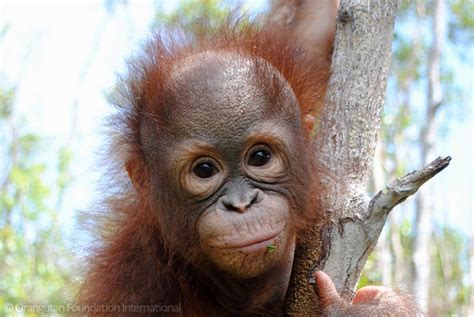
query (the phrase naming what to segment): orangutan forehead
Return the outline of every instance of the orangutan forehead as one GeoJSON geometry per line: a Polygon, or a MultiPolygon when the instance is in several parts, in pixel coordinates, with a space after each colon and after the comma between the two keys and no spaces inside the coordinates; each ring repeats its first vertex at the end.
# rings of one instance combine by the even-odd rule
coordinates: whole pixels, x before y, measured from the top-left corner
{"type": "Polygon", "coordinates": [[[189,79],[189,77],[201,76],[205,76],[206,73],[223,76],[226,78],[238,77],[242,75],[250,75],[255,76],[255,69],[257,62],[268,65],[267,61],[254,59],[239,53],[230,51],[205,51],[199,53],[193,54],[180,60],[173,67],[170,75],[171,81],[181,82],[189,79]]]}
{"type": "Polygon", "coordinates": [[[173,71],[169,83],[170,91],[174,91],[169,106],[173,108],[168,113],[172,114],[170,118],[179,134],[188,137],[200,137],[219,142],[218,138],[233,136],[241,136],[250,128],[261,121],[279,117],[293,121],[299,119],[300,112],[293,93],[288,84],[272,66],[265,62],[254,58],[250,58],[237,53],[208,51],[185,58],[173,71]]]}

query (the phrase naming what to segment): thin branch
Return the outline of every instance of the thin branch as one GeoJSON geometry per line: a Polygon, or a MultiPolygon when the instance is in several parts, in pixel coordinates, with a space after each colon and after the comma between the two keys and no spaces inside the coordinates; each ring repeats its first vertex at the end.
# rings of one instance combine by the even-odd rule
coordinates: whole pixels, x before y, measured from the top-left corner
{"type": "Polygon", "coordinates": [[[353,289],[357,282],[368,256],[373,250],[390,211],[397,205],[416,192],[422,185],[449,165],[451,157],[439,157],[423,168],[414,171],[399,179],[393,181],[377,194],[373,198],[369,203],[364,214],[355,213],[344,217],[337,221],[335,226],[327,229],[327,236],[330,237],[325,255],[322,261],[314,263],[308,272],[307,276],[309,284],[314,284],[314,271],[323,270],[331,276],[338,290],[343,298],[351,300],[353,293],[353,289]]]}
{"type": "Polygon", "coordinates": [[[390,212],[395,206],[402,202],[408,197],[412,195],[427,181],[440,172],[449,165],[451,159],[450,155],[445,157],[439,157],[419,170],[416,170],[408,174],[401,178],[396,179],[386,186],[386,188],[377,193],[370,202],[368,210],[368,218],[374,216],[376,217],[380,215],[384,216],[390,212]]]}

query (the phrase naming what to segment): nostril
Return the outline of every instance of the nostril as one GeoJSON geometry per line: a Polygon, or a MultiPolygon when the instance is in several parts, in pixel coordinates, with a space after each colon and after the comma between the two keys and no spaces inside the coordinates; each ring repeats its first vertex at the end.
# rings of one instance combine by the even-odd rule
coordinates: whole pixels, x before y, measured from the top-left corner
{"type": "Polygon", "coordinates": [[[248,207],[252,205],[257,202],[258,195],[258,191],[255,191],[252,195],[250,202],[249,201],[248,207]]]}
{"type": "Polygon", "coordinates": [[[240,212],[242,213],[246,211],[250,205],[251,204],[243,203],[228,203],[224,202],[223,204],[227,211],[240,212]]]}
{"type": "Polygon", "coordinates": [[[227,210],[232,211],[239,211],[237,207],[235,207],[232,203],[224,202],[223,203],[224,206],[227,210]]]}

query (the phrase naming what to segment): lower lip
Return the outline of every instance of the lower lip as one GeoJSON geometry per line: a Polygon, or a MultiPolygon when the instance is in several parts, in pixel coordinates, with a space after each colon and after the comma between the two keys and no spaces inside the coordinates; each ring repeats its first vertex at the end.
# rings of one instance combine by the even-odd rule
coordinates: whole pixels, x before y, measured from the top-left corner
{"type": "Polygon", "coordinates": [[[265,250],[266,251],[268,246],[271,245],[275,245],[275,241],[278,236],[278,235],[275,236],[266,240],[262,241],[252,244],[235,248],[243,252],[248,253],[252,253],[259,252],[263,250],[265,250]]]}

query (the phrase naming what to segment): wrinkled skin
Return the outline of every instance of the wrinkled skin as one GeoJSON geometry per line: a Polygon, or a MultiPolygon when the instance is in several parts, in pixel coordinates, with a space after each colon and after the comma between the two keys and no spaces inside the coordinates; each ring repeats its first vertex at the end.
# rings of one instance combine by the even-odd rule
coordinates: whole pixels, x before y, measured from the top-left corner
{"type": "Polygon", "coordinates": [[[262,61],[254,61],[238,54],[206,52],[189,58],[174,70],[168,87],[173,91],[171,103],[172,111],[163,110],[163,120],[167,122],[167,129],[161,129],[152,122],[145,122],[142,132],[145,153],[150,161],[161,159],[166,162],[164,168],[156,171],[157,205],[168,206],[172,200],[173,212],[165,222],[186,230],[175,230],[178,251],[186,258],[194,258],[193,251],[199,250],[196,262],[201,263],[201,269],[219,284],[229,276],[241,282],[251,278],[253,284],[262,285],[259,289],[254,289],[256,305],[281,304],[285,295],[291,271],[298,219],[301,212],[307,210],[307,195],[294,195],[295,188],[304,187],[301,176],[295,173],[310,173],[308,164],[302,163],[310,152],[300,148],[309,141],[306,128],[301,124],[301,114],[295,97],[289,86],[273,68],[262,61]],[[260,87],[263,83],[256,78],[255,63],[273,75],[267,80],[273,80],[281,93],[277,96],[271,95],[271,91],[260,87]],[[208,167],[204,171],[206,177],[196,176],[196,168],[208,167]],[[170,185],[163,191],[161,183],[170,185]],[[271,155],[262,159],[261,154],[271,155]],[[178,202],[174,197],[183,197],[178,202]]]}

